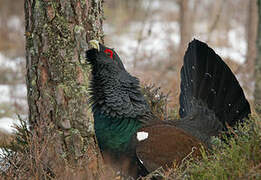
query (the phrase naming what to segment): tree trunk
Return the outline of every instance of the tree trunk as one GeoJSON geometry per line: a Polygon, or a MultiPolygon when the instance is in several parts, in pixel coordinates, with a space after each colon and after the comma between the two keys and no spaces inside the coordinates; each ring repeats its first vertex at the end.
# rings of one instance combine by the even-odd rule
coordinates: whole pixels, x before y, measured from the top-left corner
{"type": "Polygon", "coordinates": [[[211,10],[209,27],[208,28],[208,39],[207,41],[209,42],[211,38],[213,32],[217,27],[219,23],[222,13],[223,8],[225,4],[225,0],[218,0],[213,3],[215,5],[210,8],[212,8],[211,10]]]}
{"type": "Polygon", "coordinates": [[[99,152],[96,145],[92,119],[87,102],[88,98],[87,92],[89,73],[89,69],[85,62],[85,52],[88,47],[87,42],[92,39],[97,39],[103,42],[103,33],[102,29],[103,19],[103,0],[58,0],[54,1],[48,0],[25,0],[24,6],[25,10],[26,59],[26,67],[27,71],[26,82],[28,91],[27,95],[29,107],[29,122],[32,128],[44,122],[53,124],[60,138],[56,141],[58,151],[64,154],[69,159],[77,160],[85,151],[92,152],[92,159],[95,155],[94,161],[98,161],[98,157],[95,152],[99,152]]]}
{"type": "Polygon", "coordinates": [[[183,57],[188,46],[188,44],[191,40],[192,35],[194,30],[194,24],[195,16],[197,9],[197,1],[194,2],[194,7],[192,8],[189,7],[189,2],[191,1],[185,0],[179,0],[177,1],[179,8],[179,23],[180,29],[179,27],[180,41],[178,51],[176,52],[175,57],[177,57],[177,60],[175,61],[172,60],[167,64],[166,69],[173,69],[174,66],[176,70],[177,69],[181,69],[182,64],[183,60],[183,57]]]}
{"type": "Polygon", "coordinates": [[[179,3],[180,11],[179,9],[180,18],[179,22],[180,26],[180,38],[179,51],[181,60],[185,52],[186,48],[188,44],[191,39],[192,34],[193,30],[193,19],[190,13],[189,2],[188,0],[180,0],[179,3]]]}
{"type": "Polygon", "coordinates": [[[246,60],[244,66],[240,66],[237,71],[240,71],[242,75],[241,81],[244,89],[252,98],[254,93],[254,89],[251,85],[254,81],[255,61],[256,61],[257,53],[257,45],[256,47],[257,36],[258,16],[256,0],[249,0],[248,3],[248,14],[246,26],[247,42],[247,49],[246,60]]]}
{"type": "Polygon", "coordinates": [[[247,29],[246,27],[247,33],[247,47],[246,64],[246,68],[249,75],[250,73],[250,80],[254,79],[253,78],[254,72],[254,68],[257,52],[256,44],[257,36],[257,26],[258,22],[257,9],[257,5],[255,0],[249,0],[248,14],[247,29]]]}
{"type": "Polygon", "coordinates": [[[246,65],[249,73],[250,70],[251,76],[253,76],[254,70],[254,65],[255,63],[257,50],[256,49],[257,31],[258,18],[257,13],[257,5],[255,0],[249,0],[248,14],[247,29],[247,48],[246,65]]]}
{"type": "Polygon", "coordinates": [[[261,0],[259,0],[257,1],[258,5],[258,30],[257,47],[257,58],[255,64],[255,88],[254,95],[256,111],[260,116],[261,114],[261,0]]]}

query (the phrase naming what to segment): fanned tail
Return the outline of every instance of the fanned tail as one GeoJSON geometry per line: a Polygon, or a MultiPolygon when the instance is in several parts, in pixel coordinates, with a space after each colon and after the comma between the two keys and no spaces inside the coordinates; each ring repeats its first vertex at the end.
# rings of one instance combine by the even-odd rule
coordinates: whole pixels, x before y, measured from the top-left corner
{"type": "MultiPolygon", "coordinates": [[[[238,122],[242,122],[244,118],[247,118],[250,113],[250,106],[238,81],[230,69],[218,55],[206,44],[197,40],[193,40],[189,45],[184,58],[184,64],[181,70],[181,84],[180,105],[180,109],[179,113],[181,118],[185,117],[200,109],[198,106],[202,106],[206,108],[215,115],[223,125],[225,131],[226,125],[233,126],[238,122]]],[[[202,120],[198,119],[199,123],[202,120]]]]}

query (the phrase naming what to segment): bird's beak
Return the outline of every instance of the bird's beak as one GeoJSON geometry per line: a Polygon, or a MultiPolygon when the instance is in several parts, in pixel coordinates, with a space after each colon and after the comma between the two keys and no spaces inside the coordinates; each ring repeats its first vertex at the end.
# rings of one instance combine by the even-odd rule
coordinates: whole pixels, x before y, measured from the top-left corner
{"type": "Polygon", "coordinates": [[[100,51],[99,42],[96,40],[90,40],[89,43],[91,47],[98,50],[99,51],[100,51]]]}

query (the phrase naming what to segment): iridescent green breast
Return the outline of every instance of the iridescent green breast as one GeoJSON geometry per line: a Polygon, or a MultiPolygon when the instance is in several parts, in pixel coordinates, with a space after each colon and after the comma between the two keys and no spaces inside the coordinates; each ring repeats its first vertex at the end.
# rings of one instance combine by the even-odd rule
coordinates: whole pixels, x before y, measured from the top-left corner
{"type": "Polygon", "coordinates": [[[141,126],[141,122],[138,121],[133,119],[128,119],[107,117],[103,115],[100,113],[96,112],[95,114],[94,112],[94,119],[96,138],[97,136],[99,146],[102,151],[104,150],[108,150],[114,152],[124,152],[128,150],[130,142],[132,137],[135,133],[141,126]]]}

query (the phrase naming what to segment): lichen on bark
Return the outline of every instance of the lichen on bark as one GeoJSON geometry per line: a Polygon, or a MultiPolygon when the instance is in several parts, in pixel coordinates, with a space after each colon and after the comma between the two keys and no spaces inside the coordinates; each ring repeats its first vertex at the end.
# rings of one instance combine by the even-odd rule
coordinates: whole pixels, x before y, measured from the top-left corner
{"type": "Polygon", "coordinates": [[[28,92],[29,116],[29,121],[32,128],[42,121],[50,122],[54,123],[57,133],[61,135],[61,144],[63,144],[61,151],[68,157],[76,159],[81,156],[87,148],[92,147],[96,148],[93,126],[93,122],[88,103],[88,90],[89,68],[85,61],[85,52],[88,48],[87,42],[92,39],[97,39],[103,42],[103,33],[102,29],[103,17],[103,4],[102,0],[59,0],[55,1],[47,0],[25,0],[25,19],[26,25],[25,29],[26,43],[26,63],[27,73],[26,80],[28,92]]]}

